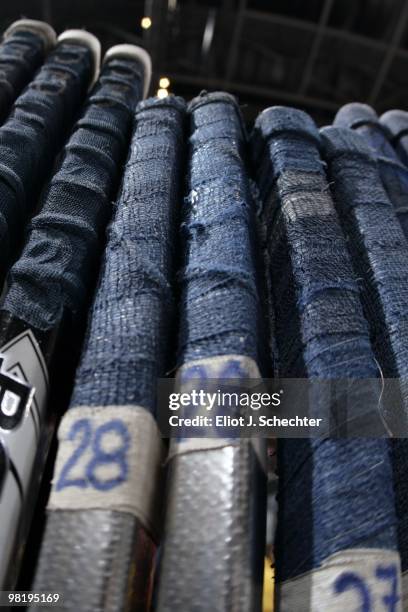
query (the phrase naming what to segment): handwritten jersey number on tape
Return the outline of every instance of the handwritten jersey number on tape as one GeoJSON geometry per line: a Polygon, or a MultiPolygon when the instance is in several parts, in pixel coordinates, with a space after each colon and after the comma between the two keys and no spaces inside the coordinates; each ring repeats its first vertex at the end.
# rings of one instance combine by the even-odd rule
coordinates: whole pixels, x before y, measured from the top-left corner
{"type": "MultiPolygon", "coordinates": [[[[359,610],[362,612],[372,612],[377,608],[373,606],[373,599],[372,594],[366,580],[355,572],[349,571],[341,574],[334,583],[334,592],[338,595],[345,593],[346,591],[353,590],[359,595],[360,601],[360,606],[359,610]]],[[[389,590],[382,598],[383,610],[389,612],[397,612],[400,599],[398,580],[398,567],[394,564],[389,565],[380,565],[376,567],[375,576],[378,580],[389,583],[389,590]]]]}
{"type": "Polygon", "coordinates": [[[66,462],[62,469],[56,485],[56,491],[69,487],[78,487],[83,489],[89,487],[102,491],[108,491],[118,486],[127,480],[128,472],[127,454],[130,446],[130,434],[124,422],[118,419],[113,419],[99,426],[93,430],[91,419],[84,418],[74,421],[66,439],[72,442],[78,440],[79,442],[66,462]],[[91,458],[83,468],[83,474],[75,478],[69,476],[83,455],[89,448],[92,454],[91,458]],[[105,450],[104,446],[107,436],[116,435],[120,442],[113,450],[105,450]],[[106,478],[101,478],[102,467],[117,465],[117,473],[114,477],[106,478]],[[98,477],[98,468],[100,472],[98,477]]]}

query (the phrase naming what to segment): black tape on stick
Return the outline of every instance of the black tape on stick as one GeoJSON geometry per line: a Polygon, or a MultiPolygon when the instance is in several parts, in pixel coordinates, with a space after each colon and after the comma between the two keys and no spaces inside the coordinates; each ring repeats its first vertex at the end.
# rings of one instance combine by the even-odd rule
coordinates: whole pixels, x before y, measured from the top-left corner
{"type": "Polygon", "coordinates": [[[14,104],[11,115],[0,129],[0,238],[2,246],[0,253],[0,283],[2,282],[21,239],[24,228],[35,208],[39,191],[52,168],[55,156],[68,133],[75,115],[84,99],[91,80],[99,70],[99,44],[96,38],[90,34],[81,32],[80,39],[74,29],[61,35],[57,47],[48,57],[34,79],[14,104]]]}
{"type": "Polygon", "coordinates": [[[101,75],[64,150],[59,167],[43,194],[42,210],[32,221],[27,241],[20,258],[11,269],[9,290],[0,313],[0,355],[2,380],[0,395],[0,438],[12,469],[11,474],[18,485],[20,495],[12,504],[5,491],[0,494],[0,510],[2,518],[0,529],[0,583],[2,588],[13,586],[19,558],[15,551],[21,551],[34,506],[52,428],[52,410],[47,410],[47,401],[58,351],[69,344],[63,338],[75,333],[76,324],[81,316],[89,293],[106,225],[111,214],[111,203],[116,191],[130,138],[134,108],[142,96],[144,75],[143,66],[137,58],[114,54],[105,62],[101,75]]]}
{"type": "Polygon", "coordinates": [[[109,227],[107,244],[70,407],[59,426],[59,445],[51,495],[48,503],[46,527],[34,589],[44,591],[62,592],[61,609],[90,611],[149,610],[156,548],[161,526],[161,471],[164,447],[156,421],[157,377],[164,375],[167,370],[175,308],[172,286],[176,223],[182,174],[185,104],[181,99],[170,96],[164,100],[151,99],[141,103],[136,109],[134,134],[113,219],[109,227]],[[83,451],[78,457],[78,435],[82,439],[83,451]]]}
{"type": "MultiPolygon", "coordinates": [[[[191,130],[190,143],[188,193],[183,210],[182,221],[184,264],[180,272],[181,293],[179,351],[179,379],[181,386],[195,376],[220,380],[231,378],[259,378],[259,306],[253,241],[255,212],[244,161],[246,142],[238,104],[233,97],[224,93],[214,93],[197,97],[189,106],[191,130]]],[[[169,478],[164,539],[160,565],[156,608],[158,612],[172,612],[176,610],[256,612],[260,610],[265,539],[266,485],[261,447],[258,454],[251,439],[205,439],[189,438],[183,441],[173,441],[169,462],[169,478]]]]}
{"type": "Polygon", "coordinates": [[[56,36],[52,27],[44,22],[26,19],[22,19],[13,23],[6,31],[3,36],[3,41],[0,46],[0,124],[4,121],[8,114],[14,101],[34,75],[35,72],[43,62],[48,52],[55,46],[56,36]]]}

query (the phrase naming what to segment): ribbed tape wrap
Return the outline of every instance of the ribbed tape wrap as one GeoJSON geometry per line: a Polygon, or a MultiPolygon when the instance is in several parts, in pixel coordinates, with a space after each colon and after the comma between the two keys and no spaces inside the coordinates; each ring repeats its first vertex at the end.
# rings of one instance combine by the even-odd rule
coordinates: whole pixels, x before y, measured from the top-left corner
{"type": "Polygon", "coordinates": [[[138,62],[124,59],[114,59],[104,64],[99,80],[93,90],[65,148],[58,168],[42,195],[41,211],[31,222],[27,241],[21,256],[11,269],[9,283],[10,287],[3,308],[38,329],[47,330],[59,325],[66,309],[75,314],[81,307],[88,292],[105,229],[112,212],[112,203],[118,184],[131,134],[132,118],[136,105],[142,94],[143,76],[138,62]]]}
{"type": "MultiPolygon", "coordinates": [[[[374,152],[359,134],[346,129],[333,127],[322,130],[322,138],[329,169],[329,177],[332,182],[332,190],[343,226],[349,238],[349,247],[356,272],[361,279],[362,298],[367,319],[370,323],[370,330],[374,347],[386,377],[406,377],[408,370],[408,335],[408,246],[389,199],[380,180],[374,152]]],[[[403,398],[406,402],[406,392],[403,387],[403,398]]]]}
{"type": "Polygon", "coordinates": [[[254,265],[253,229],[254,207],[243,159],[244,137],[242,120],[234,98],[226,93],[218,93],[196,98],[189,106],[191,124],[189,192],[184,204],[182,222],[182,232],[184,248],[184,264],[179,275],[181,295],[179,354],[178,364],[212,356],[230,354],[245,355],[257,361],[258,355],[257,323],[259,306],[254,265]]]}
{"type": "MultiPolygon", "coordinates": [[[[276,364],[281,377],[306,377],[316,379],[376,378],[378,369],[370,344],[369,331],[360,303],[359,288],[325,175],[325,165],[319,154],[319,133],[310,118],[302,111],[280,107],[272,107],[260,115],[256,123],[252,144],[263,208],[262,216],[265,227],[267,272],[275,316],[276,364]]],[[[317,610],[333,603],[318,592],[320,576],[323,582],[329,559],[336,554],[341,556],[355,550],[360,567],[378,549],[396,555],[396,524],[391,465],[386,441],[380,439],[366,440],[329,439],[325,440],[283,439],[278,442],[278,519],[275,549],[278,607],[284,611],[317,610]]],[[[380,385],[365,388],[355,405],[372,409],[377,406],[380,385]]]]}
{"type": "Polygon", "coordinates": [[[35,72],[44,60],[46,52],[43,37],[37,32],[28,28],[25,30],[18,30],[14,32],[1,43],[0,48],[0,122],[4,121],[9,112],[13,102],[33,76],[35,72]]]}
{"type": "Polygon", "coordinates": [[[171,283],[173,271],[173,256],[176,245],[175,236],[182,158],[184,103],[178,98],[171,98],[167,101],[149,100],[141,103],[137,108],[135,130],[114,217],[108,229],[108,239],[80,366],[78,371],[71,405],[139,405],[154,413],[156,396],[156,376],[164,374],[169,347],[169,339],[175,306],[171,283]]]}
{"type": "MultiPolygon", "coordinates": [[[[170,97],[165,100],[151,99],[140,103],[136,109],[134,131],[121,187],[108,231],[107,242],[93,305],[90,312],[87,332],[70,407],[59,428],[60,443],[47,515],[47,522],[35,584],[38,590],[58,589],[66,594],[65,604],[68,608],[93,611],[131,609],[148,612],[157,538],[160,530],[161,490],[160,480],[163,457],[163,444],[153,417],[156,407],[157,377],[165,375],[171,343],[171,327],[174,322],[174,301],[172,287],[177,213],[183,157],[183,135],[185,104],[181,99],[170,97]],[[83,427],[89,434],[89,446],[76,468],[89,476],[72,481],[65,479],[65,470],[74,452],[72,432],[83,427]],[[68,540],[62,537],[66,524],[70,524],[71,536],[68,540]],[[72,579],[81,587],[71,590],[72,579]],[[98,465],[91,477],[92,464],[98,465]]],[[[113,62],[123,76],[124,59],[113,62]]],[[[139,78],[137,96],[141,96],[143,88],[139,78]]]]}
{"type": "MultiPolygon", "coordinates": [[[[189,104],[190,136],[188,190],[182,213],[183,263],[179,274],[180,292],[180,326],[178,360],[182,373],[191,369],[211,377],[245,376],[246,365],[259,376],[257,364],[259,353],[259,305],[254,247],[254,226],[255,208],[245,164],[246,138],[238,104],[232,96],[218,92],[199,96],[189,104]]],[[[159,612],[194,609],[198,612],[256,611],[260,610],[264,539],[265,477],[250,440],[218,441],[215,446],[197,446],[186,452],[175,444],[175,454],[170,458],[167,510],[156,607],[159,612]]]]}
{"type": "Polygon", "coordinates": [[[393,144],[400,158],[405,165],[408,166],[408,112],[401,110],[392,110],[383,114],[380,119],[381,123],[388,131],[391,135],[393,144]]]}
{"type": "Polygon", "coordinates": [[[406,238],[408,238],[408,205],[407,201],[408,183],[408,168],[402,163],[390,141],[391,134],[385,125],[379,121],[378,117],[374,110],[366,104],[352,103],[341,108],[335,117],[334,126],[339,127],[344,127],[353,129],[363,136],[366,142],[371,148],[377,160],[379,173],[385,190],[393,206],[406,238]]]}
{"type": "Polygon", "coordinates": [[[9,119],[0,129],[0,235],[2,246],[0,257],[0,276],[4,274],[29,216],[34,211],[39,190],[51,168],[54,158],[66,135],[85,95],[91,75],[92,59],[90,48],[66,41],[58,45],[21,96],[16,101],[9,119]]]}
{"type": "MultiPolygon", "coordinates": [[[[329,164],[329,175],[333,182],[332,188],[344,228],[349,237],[349,245],[356,271],[362,280],[362,298],[379,363],[385,377],[401,377],[401,392],[404,417],[407,410],[407,387],[406,382],[408,369],[407,338],[408,254],[408,247],[393,210],[392,203],[384,192],[373,156],[377,150],[368,147],[361,136],[340,128],[329,128],[322,131],[322,137],[329,164]]],[[[408,571],[408,492],[406,484],[406,472],[408,464],[407,440],[390,440],[390,450],[392,460],[396,509],[398,520],[398,538],[402,572],[408,571]]],[[[395,197],[392,191],[389,197],[395,197]]]]}

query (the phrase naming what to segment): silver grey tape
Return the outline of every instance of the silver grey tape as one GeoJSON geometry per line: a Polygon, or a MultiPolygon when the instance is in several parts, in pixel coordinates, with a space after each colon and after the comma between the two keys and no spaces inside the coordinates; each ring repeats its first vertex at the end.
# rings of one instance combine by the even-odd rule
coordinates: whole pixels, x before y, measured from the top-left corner
{"type": "Polygon", "coordinates": [[[264,511],[265,507],[265,475],[250,440],[241,440],[237,445],[176,455],[170,462],[169,491],[162,556],[159,574],[157,612],[171,612],[177,611],[214,612],[256,612],[261,609],[262,572],[265,543],[264,511]]]}
{"type": "Polygon", "coordinates": [[[96,407],[80,406],[69,410],[61,422],[58,433],[59,444],[51,494],[48,505],[48,510],[71,510],[104,509],[130,513],[140,520],[143,525],[156,536],[159,530],[160,512],[161,505],[156,496],[161,492],[159,486],[164,455],[164,445],[155,421],[150,413],[138,406],[112,406],[96,407]]]}
{"type": "MultiPolygon", "coordinates": [[[[208,451],[223,448],[229,446],[239,446],[241,439],[233,440],[209,438],[189,438],[179,441],[173,440],[171,441],[167,460],[167,464],[176,456],[181,454],[202,451],[208,451]]],[[[258,458],[259,464],[266,475],[267,469],[267,455],[265,451],[266,443],[260,438],[249,439],[249,440],[258,458]]]]}
{"type": "MultiPolygon", "coordinates": [[[[221,387],[223,379],[228,380],[238,377],[230,372],[239,372],[239,377],[249,381],[261,379],[259,369],[255,361],[247,356],[233,355],[224,355],[197,360],[184,365],[177,372],[175,383],[175,392],[182,394],[188,393],[196,387],[198,380],[206,379],[219,380],[221,387]],[[229,367],[233,364],[233,368],[229,367]]],[[[239,440],[223,439],[214,437],[208,438],[187,438],[180,440],[173,440],[171,444],[168,457],[168,462],[177,454],[221,448],[226,446],[239,444],[239,440]]],[[[261,462],[266,471],[266,454],[260,450],[263,445],[255,438],[252,442],[261,462]]],[[[256,389],[259,391],[259,384],[256,389]]]]}
{"type": "MultiPolygon", "coordinates": [[[[265,472],[266,444],[264,440],[249,440],[190,439],[173,443],[169,465],[168,495],[164,538],[157,593],[157,612],[168,612],[193,610],[197,612],[256,612],[261,609],[262,582],[265,541],[266,477],[265,472]]],[[[185,364],[178,372],[176,388],[179,393],[187,392],[195,386],[197,378],[218,379],[230,379],[236,376],[247,379],[256,379],[260,376],[258,367],[252,359],[237,355],[226,355],[185,364]],[[198,365],[200,376],[196,375],[198,365]]]]}
{"type": "Polygon", "coordinates": [[[382,612],[386,610],[401,612],[407,609],[401,600],[400,559],[397,552],[381,549],[362,548],[345,550],[334,554],[324,561],[321,567],[317,568],[311,572],[277,585],[277,594],[280,612],[339,612],[359,610],[368,610],[372,612],[382,612]]]}
{"type": "Polygon", "coordinates": [[[72,612],[120,612],[125,611],[148,612],[151,595],[152,581],[151,571],[156,548],[149,536],[135,517],[128,513],[105,510],[61,510],[48,513],[39,562],[32,590],[61,594],[61,603],[56,609],[72,612]]]}
{"type": "Polygon", "coordinates": [[[239,439],[234,440],[211,438],[187,438],[179,441],[175,439],[171,441],[170,447],[167,459],[167,462],[171,461],[176,455],[193,452],[219,449],[228,446],[234,446],[239,444],[239,439]]]}

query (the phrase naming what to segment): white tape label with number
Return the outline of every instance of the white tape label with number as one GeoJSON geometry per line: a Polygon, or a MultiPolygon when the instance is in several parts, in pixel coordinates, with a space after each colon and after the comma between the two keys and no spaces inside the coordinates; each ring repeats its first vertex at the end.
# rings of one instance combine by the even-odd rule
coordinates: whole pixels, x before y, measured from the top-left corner
{"type": "Polygon", "coordinates": [[[341,551],[332,555],[319,567],[308,573],[278,585],[278,596],[281,612],[293,612],[299,610],[306,612],[397,612],[403,611],[401,594],[400,558],[398,553],[389,550],[361,548],[341,551]]]}
{"type": "Polygon", "coordinates": [[[93,407],[81,406],[69,410],[62,420],[58,433],[59,445],[53,481],[53,486],[48,505],[49,510],[107,509],[128,512],[137,517],[145,527],[156,533],[159,510],[157,501],[158,485],[164,456],[163,443],[155,421],[149,412],[139,406],[115,406],[93,407]]]}
{"type": "MultiPolygon", "coordinates": [[[[254,382],[260,380],[260,373],[256,362],[250,357],[232,354],[205,358],[183,364],[177,372],[175,384],[175,391],[180,394],[188,394],[200,384],[206,389],[210,380],[215,383],[219,382],[216,388],[223,385],[227,381],[231,381],[235,379],[240,379],[254,382]]],[[[172,439],[168,459],[180,454],[197,451],[212,450],[240,444],[240,437],[235,440],[212,437],[197,437],[178,440],[172,439]]],[[[253,439],[253,444],[256,451],[262,446],[260,440],[253,439]]],[[[261,451],[260,456],[262,467],[266,463],[261,451]]],[[[245,390],[250,392],[250,388],[245,390]]]]}

